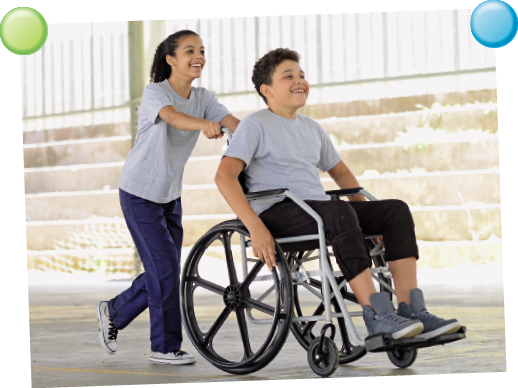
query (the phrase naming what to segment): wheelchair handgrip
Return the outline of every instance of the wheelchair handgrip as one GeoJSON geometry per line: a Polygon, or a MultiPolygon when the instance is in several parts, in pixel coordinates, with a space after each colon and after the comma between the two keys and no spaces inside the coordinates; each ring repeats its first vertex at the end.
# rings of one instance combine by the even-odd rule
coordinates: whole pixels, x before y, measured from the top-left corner
{"type": "Polygon", "coordinates": [[[230,140],[231,140],[233,135],[231,131],[227,128],[225,127],[221,127],[221,133],[222,133],[226,134],[228,138],[227,142],[227,146],[229,144],[230,140]]]}
{"type": "Polygon", "coordinates": [[[356,188],[344,189],[338,190],[334,190],[326,191],[326,194],[330,195],[332,199],[337,199],[341,197],[342,196],[351,196],[355,195],[360,194],[360,191],[364,189],[362,187],[358,187],[356,188]]]}
{"type": "Polygon", "coordinates": [[[257,199],[269,197],[279,196],[284,194],[288,189],[284,188],[282,189],[268,190],[264,191],[248,193],[246,194],[246,198],[249,200],[253,199],[257,199]]]}

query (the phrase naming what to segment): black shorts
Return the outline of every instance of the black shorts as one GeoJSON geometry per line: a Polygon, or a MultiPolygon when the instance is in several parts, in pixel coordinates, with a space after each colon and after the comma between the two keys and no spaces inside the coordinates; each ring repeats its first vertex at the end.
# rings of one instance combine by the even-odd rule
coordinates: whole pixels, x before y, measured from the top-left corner
{"type": "MultiPolygon", "coordinates": [[[[332,200],[322,201],[307,200],[306,203],[322,217],[327,240],[331,243],[338,265],[348,282],[366,269],[371,267],[371,261],[364,241],[363,234],[382,234],[385,246],[385,261],[391,261],[411,257],[418,257],[418,249],[416,241],[414,222],[408,206],[405,202],[399,200],[357,201],[332,200]]],[[[272,235],[276,238],[318,233],[317,223],[313,218],[290,199],[287,198],[262,212],[259,216],[272,235]]]]}

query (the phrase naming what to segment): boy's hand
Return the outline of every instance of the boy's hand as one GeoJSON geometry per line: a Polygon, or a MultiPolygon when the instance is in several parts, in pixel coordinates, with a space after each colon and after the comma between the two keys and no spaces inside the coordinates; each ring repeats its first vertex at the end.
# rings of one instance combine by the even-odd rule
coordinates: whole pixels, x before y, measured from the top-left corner
{"type": "MultiPolygon", "coordinates": [[[[374,237],[374,241],[377,245],[378,244],[382,241],[382,238],[377,238],[379,237],[375,238],[374,237]]],[[[385,246],[383,243],[382,248],[382,250],[385,250],[385,246]]]]}
{"type": "Polygon", "coordinates": [[[219,123],[207,120],[202,119],[201,122],[201,128],[200,128],[203,134],[209,139],[217,139],[222,137],[223,135],[219,123]]]}
{"type": "Polygon", "coordinates": [[[253,255],[267,265],[268,269],[271,271],[274,266],[277,267],[275,259],[276,250],[274,240],[267,228],[263,226],[255,230],[250,232],[252,244],[253,255]]]}

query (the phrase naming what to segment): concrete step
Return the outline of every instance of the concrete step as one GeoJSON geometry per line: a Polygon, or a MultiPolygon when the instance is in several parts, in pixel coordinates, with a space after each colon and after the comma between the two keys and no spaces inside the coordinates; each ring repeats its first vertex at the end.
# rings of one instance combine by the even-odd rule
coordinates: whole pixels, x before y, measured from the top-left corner
{"type": "Polygon", "coordinates": [[[83,139],[100,138],[131,135],[131,132],[129,122],[118,122],[120,123],[103,124],[87,126],[78,126],[43,130],[27,131],[23,132],[23,140],[24,144],[46,143],[53,142],[75,140],[83,139]]]}
{"type": "MultiPolygon", "coordinates": [[[[131,238],[128,232],[124,219],[120,217],[100,218],[62,220],[57,219],[42,221],[28,221],[26,225],[27,237],[27,246],[29,250],[67,249],[106,248],[120,248],[131,246],[131,238]]],[[[412,206],[411,210],[413,215],[417,238],[422,240],[435,241],[488,239],[492,235],[501,237],[501,209],[499,204],[470,204],[472,205],[442,206],[412,206]]],[[[201,215],[187,215],[183,217],[184,237],[184,246],[192,245],[211,228],[222,221],[236,218],[233,213],[227,214],[201,215]]]]}
{"type": "MultiPolygon", "coordinates": [[[[497,98],[496,89],[484,89],[459,92],[428,94],[366,100],[347,101],[330,103],[306,105],[298,111],[317,120],[333,117],[349,117],[374,115],[403,112],[420,111],[423,107],[430,108],[435,104],[446,106],[462,105],[480,103],[497,103],[497,98]]],[[[241,111],[232,113],[236,116],[241,119],[254,111],[241,111]]]]}
{"type": "MultiPolygon", "coordinates": [[[[422,149],[417,148],[405,150],[403,145],[395,143],[388,143],[377,145],[343,146],[336,147],[342,158],[351,170],[358,176],[364,175],[366,171],[374,170],[380,173],[395,172],[399,170],[410,170],[420,168],[429,171],[457,171],[497,167],[499,162],[498,143],[497,135],[491,135],[491,139],[477,143],[468,141],[448,142],[431,144],[422,149]]],[[[105,188],[117,188],[117,183],[124,161],[118,162],[46,167],[25,168],[25,193],[39,193],[61,191],[74,191],[97,190],[105,188]]],[[[221,158],[220,154],[211,156],[192,156],[186,165],[183,182],[187,185],[212,184],[221,158]]],[[[321,173],[321,177],[327,177],[328,173],[321,173]]]]}
{"type": "MultiPolygon", "coordinates": [[[[438,206],[468,203],[500,203],[500,180],[498,167],[491,169],[444,172],[410,173],[394,173],[358,178],[360,185],[379,199],[390,198],[397,198],[406,202],[410,205],[431,206],[438,206]]],[[[118,190],[113,189],[85,191],[26,194],[26,209],[37,209],[47,206],[52,206],[62,213],[60,219],[78,218],[66,215],[81,212],[88,215],[109,217],[122,216],[118,195],[118,190]]],[[[225,214],[233,213],[221,195],[215,184],[202,185],[184,186],[182,201],[184,215],[225,214]]],[[[326,190],[334,190],[338,187],[331,178],[320,178],[326,190]]],[[[40,220],[48,218],[31,218],[31,220],[40,220]]]]}
{"type": "Polygon", "coordinates": [[[83,191],[92,190],[113,189],[118,187],[118,179],[125,161],[120,162],[85,164],[66,166],[62,166],[31,168],[25,168],[25,193],[56,192],[83,191]]]}
{"type": "MultiPolygon", "coordinates": [[[[397,170],[410,170],[418,168],[428,171],[456,171],[485,169],[499,167],[499,148],[497,135],[490,135],[490,139],[483,142],[473,142],[469,140],[436,143],[427,145],[421,149],[416,147],[405,150],[404,146],[398,143],[368,144],[353,146],[346,145],[336,147],[342,159],[356,176],[362,176],[366,171],[374,170],[380,173],[397,172],[397,170]]],[[[212,184],[219,165],[220,156],[208,156],[190,159],[185,168],[183,179],[184,185],[212,184]]],[[[321,177],[327,177],[330,175],[321,172],[321,177]]]]}
{"type": "MultiPolygon", "coordinates": [[[[451,131],[474,129],[488,130],[492,133],[497,131],[497,103],[488,103],[484,104],[472,104],[448,106],[436,106],[430,109],[394,113],[344,117],[333,117],[317,120],[328,133],[333,135],[341,142],[346,142],[350,144],[360,144],[381,143],[394,141],[398,132],[403,131],[408,127],[417,127],[428,126],[432,128],[439,128],[451,131]]],[[[54,129],[24,132],[24,144],[32,144],[120,136],[130,135],[129,123],[108,124],[54,129]]],[[[219,154],[221,149],[216,145],[223,142],[210,141],[202,136],[196,150],[202,155],[210,155],[210,150],[216,150],[211,154],[219,154]]]]}
{"type": "Polygon", "coordinates": [[[78,164],[103,163],[116,162],[125,161],[131,148],[131,136],[126,135],[112,137],[74,140],[66,141],[31,144],[24,145],[24,167],[29,168],[55,166],[64,166],[78,164]]]}
{"type": "Polygon", "coordinates": [[[459,130],[480,129],[494,133],[498,132],[498,125],[496,103],[470,104],[462,106],[448,106],[418,111],[349,117],[336,117],[324,119],[318,121],[325,131],[336,138],[340,143],[344,142],[353,145],[391,142],[395,140],[399,132],[404,132],[406,128],[427,126],[436,129],[442,129],[452,133],[459,130]]]}
{"type": "MultiPolygon", "coordinates": [[[[134,265],[134,249],[128,246],[127,248],[96,250],[64,250],[28,251],[27,258],[28,269],[34,269],[46,271],[67,272],[82,271],[114,273],[133,273],[134,265]]],[[[418,241],[420,257],[418,261],[418,277],[420,268],[442,268],[466,263],[480,265],[499,262],[502,258],[502,249],[501,240],[495,238],[485,241],[450,241],[438,242],[418,241]]],[[[225,269],[224,254],[223,249],[211,249],[205,254],[221,262],[221,266],[225,269]]],[[[232,246],[233,257],[239,262],[241,255],[239,246],[232,246]]],[[[192,247],[185,246],[182,250],[182,267],[192,247]]],[[[319,262],[315,260],[304,265],[307,270],[316,270],[319,262]]],[[[332,258],[333,267],[337,266],[332,258]]],[[[252,255],[247,254],[250,259],[252,255]]]]}

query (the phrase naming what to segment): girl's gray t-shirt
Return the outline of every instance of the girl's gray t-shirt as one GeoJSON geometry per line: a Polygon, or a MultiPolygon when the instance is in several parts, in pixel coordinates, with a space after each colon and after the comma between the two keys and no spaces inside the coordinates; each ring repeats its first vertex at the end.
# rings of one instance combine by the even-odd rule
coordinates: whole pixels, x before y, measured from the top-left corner
{"type": "MultiPolygon", "coordinates": [[[[330,196],[325,194],[325,190],[320,180],[319,170],[326,172],[338,164],[341,159],[328,135],[316,121],[302,114],[297,114],[296,119],[288,119],[275,114],[268,109],[264,109],[249,115],[241,121],[224,156],[238,158],[246,164],[244,170],[246,185],[249,192],[254,192],[284,188],[288,189],[304,200],[329,200],[330,196]]],[[[252,208],[258,215],[277,202],[281,201],[286,197],[276,197],[249,201],[252,208]]]]}
{"type": "Polygon", "coordinates": [[[170,125],[160,118],[158,114],[162,108],[168,105],[174,106],[178,111],[193,117],[217,122],[230,113],[214,96],[211,92],[204,88],[192,87],[189,99],[182,98],[173,90],[167,79],[162,82],[148,84],[144,90],[138,122],[138,129],[134,145],[129,154],[119,177],[118,184],[119,188],[133,195],[158,203],[166,203],[180,197],[182,193],[182,178],[185,165],[197,141],[201,131],[182,131],[170,125]]]}

